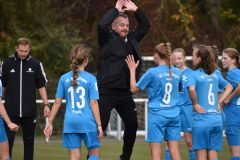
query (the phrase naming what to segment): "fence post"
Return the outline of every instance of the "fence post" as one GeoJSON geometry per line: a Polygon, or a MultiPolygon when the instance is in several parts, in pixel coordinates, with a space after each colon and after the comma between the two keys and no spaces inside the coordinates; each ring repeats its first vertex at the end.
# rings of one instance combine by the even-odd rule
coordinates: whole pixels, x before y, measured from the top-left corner
{"type": "Polygon", "coordinates": [[[145,120],[144,118],[145,122],[145,140],[147,138],[147,134],[148,122],[148,102],[147,99],[144,103],[145,111],[145,120]]]}
{"type": "Polygon", "coordinates": [[[117,139],[120,140],[121,140],[122,124],[121,122],[122,122],[120,117],[118,113],[117,115],[117,139]]]}

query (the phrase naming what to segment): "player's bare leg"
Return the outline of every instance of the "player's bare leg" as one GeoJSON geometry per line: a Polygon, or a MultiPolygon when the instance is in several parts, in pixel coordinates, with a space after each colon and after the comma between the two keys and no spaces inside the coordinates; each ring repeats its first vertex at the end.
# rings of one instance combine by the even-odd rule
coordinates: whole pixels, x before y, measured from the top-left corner
{"type": "Polygon", "coordinates": [[[161,158],[161,143],[149,143],[151,152],[151,160],[160,160],[161,158]]]}
{"type": "Polygon", "coordinates": [[[80,148],[75,149],[71,150],[69,152],[69,160],[80,160],[80,148]]]}
{"type": "Polygon", "coordinates": [[[167,141],[168,145],[172,160],[181,160],[179,149],[179,146],[178,141],[167,141]]]}

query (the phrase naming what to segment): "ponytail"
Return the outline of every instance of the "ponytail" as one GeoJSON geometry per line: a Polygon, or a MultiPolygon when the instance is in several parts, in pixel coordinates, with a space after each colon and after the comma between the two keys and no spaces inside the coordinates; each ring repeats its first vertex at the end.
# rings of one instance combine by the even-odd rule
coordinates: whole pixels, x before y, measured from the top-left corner
{"type": "Polygon", "coordinates": [[[90,53],[91,49],[86,46],[82,44],[78,44],[80,45],[76,45],[72,50],[72,54],[71,56],[72,62],[71,66],[73,74],[73,80],[71,82],[71,86],[75,87],[79,84],[77,84],[78,72],[78,67],[81,66],[88,57],[89,53],[90,53]]]}
{"type": "Polygon", "coordinates": [[[71,82],[71,86],[76,87],[77,85],[77,81],[76,81],[78,77],[78,71],[77,73],[78,67],[77,63],[73,62],[71,66],[72,68],[73,76],[73,80],[71,82]]]}
{"type": "Polygon", "coordinates": [[[214,46],[211,46],[213,50],[213,56],[215,57],[213,57],[215,60],[215,67],[218,68],[218,63],[217,65],[218,59],[218,55],[220,55],[220,53],[217,46],[216,45],[212,45],[214,46]]]}
{"type": "Polygon", "coordinates": [[[169,76],[172,77],[172,73],[171,62],[170,62],[172,51],[171,50],[170,43],[164,43],[165,48],[166,47],[167,58],[166,62],[167,60],[167,64],[169,67],[169,76]]]}

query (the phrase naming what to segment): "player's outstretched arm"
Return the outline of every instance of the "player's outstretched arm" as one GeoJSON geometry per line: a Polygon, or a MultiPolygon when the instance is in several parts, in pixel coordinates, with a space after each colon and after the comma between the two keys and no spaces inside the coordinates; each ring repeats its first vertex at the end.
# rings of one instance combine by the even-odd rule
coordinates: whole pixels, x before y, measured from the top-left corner
{"type": "Polygon", "coordinates": [[[131,92],[134,93],[139,92],[140,90],[136,85],[136,75],[135,77],[136,73],[136,68],[138,67],[139,63],[139,62],[138,60],[135,64],[134,56],[132,55],[127,56],[127,59],[125,60],[127,64],[130,71],[130,82],[131,92]]]}

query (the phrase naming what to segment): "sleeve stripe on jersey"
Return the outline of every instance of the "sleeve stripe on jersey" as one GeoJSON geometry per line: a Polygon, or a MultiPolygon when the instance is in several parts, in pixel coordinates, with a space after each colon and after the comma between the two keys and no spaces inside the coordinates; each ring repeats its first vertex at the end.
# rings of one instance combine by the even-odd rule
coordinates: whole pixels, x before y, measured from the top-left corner
{"type": "Polygon", "coordinates": [[[48,81],[46,77],[46,74],[45,74],[43,66],[41,62],[40,63],[41,70],[47,84],[48,81]]]}
{"type": "Polygon", "coordinates": [[[239,82],[228,77],[227,79],[230,81],[238,84],[239,82]]]}

